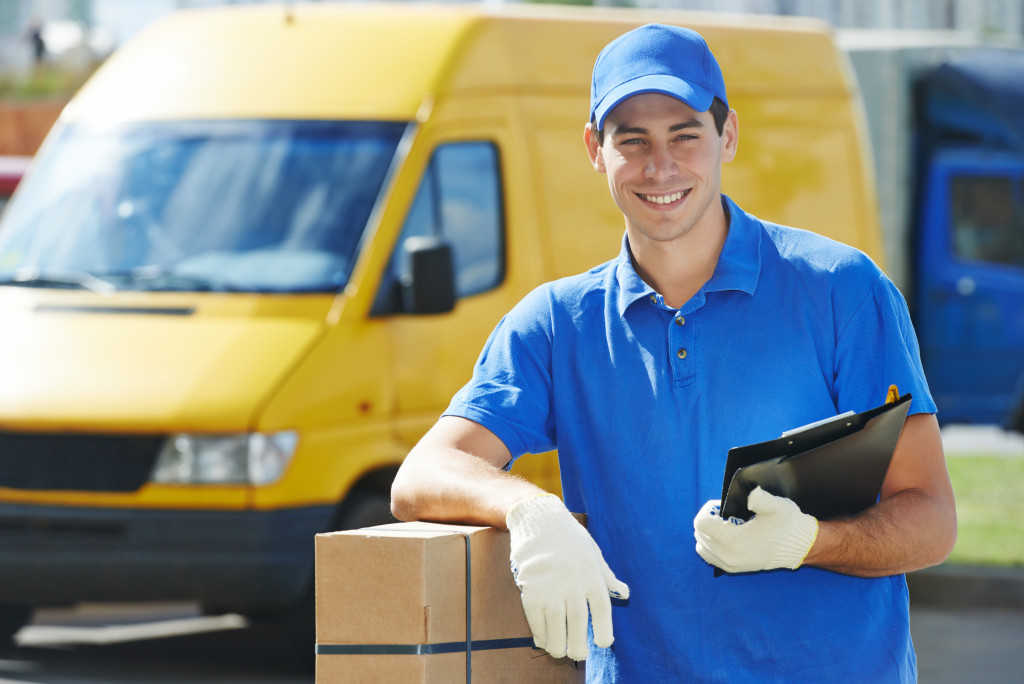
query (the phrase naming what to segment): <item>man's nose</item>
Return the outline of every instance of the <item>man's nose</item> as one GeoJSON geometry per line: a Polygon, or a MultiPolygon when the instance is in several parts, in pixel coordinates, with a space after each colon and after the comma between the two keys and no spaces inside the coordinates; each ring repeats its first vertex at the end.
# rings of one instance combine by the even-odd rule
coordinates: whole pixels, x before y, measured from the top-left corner
{"type": "Polygon", "coordinates": [[[675,176],[678,171],[677,163],[667,145],[655,144],[651,146],[646,165],[645,172],[648,177],[654,180],[663,180],[675,176]]]}

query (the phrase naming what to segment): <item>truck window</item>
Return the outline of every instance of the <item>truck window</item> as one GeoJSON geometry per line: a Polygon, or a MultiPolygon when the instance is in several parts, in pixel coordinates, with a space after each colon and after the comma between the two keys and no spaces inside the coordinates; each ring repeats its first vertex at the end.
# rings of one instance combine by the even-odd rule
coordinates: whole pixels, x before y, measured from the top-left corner
{"type": "Polygon", "coordinates": [[[101,281],[109,288],[127,290],[282,292],[336,292],[347,283],[366,225],[406,127],[403,123],[312,121],[242,120],[152,122],[104,127],[70,126],[64,129],[42,164],[21,187],[18,197],[5,212],[0,238],[0,283],[36,287],[91,287],[101,281]]]}
{"type": "Polygon", "coordinates": [[[952,177],[950,195],[953,247],[956,257],[967,260],[1020,266],[1024,266],[1024,183],[1006,176],[960,175],[952,177]]]}
{"type": "Polygon", "coordinates": [[[462,298],[492,289],[501,283],[504,277],[504,219],[499,158],[497,147],[489,141],[448,143],[440,146],[434,151],[407,216],[402,230],[382,279],[373,311],[374,316],[401,311],[399,283],[404,266],[402,246],[406,239],[416,236],[441,236],[452,246],[455,270],[456,296],[462,298]]]}

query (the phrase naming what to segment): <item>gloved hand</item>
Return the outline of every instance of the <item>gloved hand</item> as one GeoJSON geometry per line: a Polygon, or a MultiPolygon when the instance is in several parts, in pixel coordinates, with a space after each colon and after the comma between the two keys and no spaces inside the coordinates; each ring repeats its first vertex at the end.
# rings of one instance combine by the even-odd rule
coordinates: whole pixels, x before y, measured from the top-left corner
{"type": "Polygon", "coordinates": [[[758,487],[749,494],[747,507],[756,515],[745,522],[736,518],[724,519],[718,514],[718,500],[708,500],[694,519],[694,533],[697,553],[707,562],[727,572],[748,572],[781,568],[796,569],[801,565],[817,537],[818,521],[813,517],[801,512],[798,506],[790,499],[773,495],[758,487]]]}
{"type": "Polygon", "coordinates": [[[520,590],[523,607],[537,647],[545,649],[554,657],[568,656],[574,660],[586,660],[588,652],[587,630],[588,608],[593,620],[594,644],[607,648],[613,641],[610,596],[628,599],[629,587],[616,578],[606,563],[595,541],[556,495],[542,495],[523,500],[509,510],[506,519],[511,538],[511,563],[513,575],[520,590]]]}

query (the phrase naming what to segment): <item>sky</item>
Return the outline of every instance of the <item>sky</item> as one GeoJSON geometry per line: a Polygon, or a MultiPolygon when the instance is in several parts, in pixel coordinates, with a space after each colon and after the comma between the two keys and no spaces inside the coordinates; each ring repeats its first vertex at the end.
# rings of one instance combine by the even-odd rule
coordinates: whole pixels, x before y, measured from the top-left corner
{"type": "Polygon", "coordinates": [[[178,4],[173,0],[92,0],[92,16],[94,25],[105,27],[113,33],[117,44],[122,44],[149,23],[158,18],[176,9],[178,4]]]}

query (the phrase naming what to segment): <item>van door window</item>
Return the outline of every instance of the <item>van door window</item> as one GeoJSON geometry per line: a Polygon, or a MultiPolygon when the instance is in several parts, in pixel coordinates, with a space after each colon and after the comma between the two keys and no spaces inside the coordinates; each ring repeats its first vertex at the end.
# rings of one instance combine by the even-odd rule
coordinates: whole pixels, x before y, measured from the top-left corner
{"type": "Polygon", "coordinates": [[[1004,176],[986,176],[962,175],[952,178],[950,195],[954,254],[961,259],[1020,266],[1024,266],[1024,184],[1013,182],[1011,178],[1004,176]]]}
{"type": "Polygon", "coordinates": [[[400,280],[404,267],[402,246],[408,238],[416,236],[438,236],[444,238],[452,247],[455,272],[456,296],[462,298],[492,289],[501,283],[504,277],[504,221],[499,158],[496,146],[491,141],[446,143],[435,150],[425,172],[386,270],[373,309],[373,315],[401,312],[400,280]]]}

